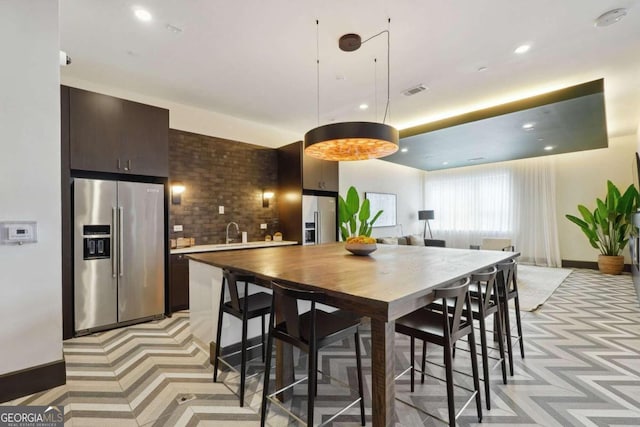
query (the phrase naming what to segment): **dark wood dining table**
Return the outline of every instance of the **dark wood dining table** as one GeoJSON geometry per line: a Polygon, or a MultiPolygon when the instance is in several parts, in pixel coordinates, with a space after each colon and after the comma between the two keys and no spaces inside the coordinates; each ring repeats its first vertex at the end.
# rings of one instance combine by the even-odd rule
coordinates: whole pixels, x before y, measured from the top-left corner
{"type": "MultiPolygon", "coordinates": [[[[395,424],[395,377],[394,350],[395,319],[422,307],[433,301],[433,290],[452,283],[473,273],[518,256],[517,252],[473,250],[433,247],[378,245],[378,249],[368,256],[355,256],[345,250],[343,243],[332,243],[313,246],[296,246],[216,252],[189,255],[190,259],[221,268],[231,268],[256,276],[258,283],[268,287],[272,280],[297,288],[324,292],[327,297],[327,304],[371,318],[372,410],[372,421],[374,426],[390,426],[395,424]]],[[[293,375],[284,366],[294,366],[284,362],[291,357],[291,351],[281,346],[278,351],[276,372],[280,385],[293,375]]]]}

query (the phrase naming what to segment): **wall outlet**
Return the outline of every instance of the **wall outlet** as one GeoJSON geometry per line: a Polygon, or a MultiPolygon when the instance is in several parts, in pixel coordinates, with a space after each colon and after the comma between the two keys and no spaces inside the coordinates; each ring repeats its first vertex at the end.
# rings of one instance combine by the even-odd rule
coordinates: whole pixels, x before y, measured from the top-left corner
{"type": "Polygon", "coordinates": [[[265,223],[261,223],[260,225],[260,229],[266,230],[267,228],[267,224],[265,223]]]}
{"type": "Polygon", "coordinates": [[[224,214],[224,206],[219,206],[219,214],[224,214]]]}
{"type": "Polygon", "coordinates": [[[179,232],[183,231],[183,225],[174,225],[173,227],[173,231],[175,232],[179,232]]]}

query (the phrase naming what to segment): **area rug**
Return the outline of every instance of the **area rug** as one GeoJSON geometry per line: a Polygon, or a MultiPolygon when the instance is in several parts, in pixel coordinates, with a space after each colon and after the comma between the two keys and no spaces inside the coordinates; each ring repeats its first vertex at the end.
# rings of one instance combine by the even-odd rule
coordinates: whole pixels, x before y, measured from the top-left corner
{"type": "Polygon", "coordinates": [[[555,290],[571,273],[571,269],[541,267],[519,264],[517,265],[517,279],[520,307],[522,311],[534,311],[541,307],[544,303],[552,294],[555,290]]]}

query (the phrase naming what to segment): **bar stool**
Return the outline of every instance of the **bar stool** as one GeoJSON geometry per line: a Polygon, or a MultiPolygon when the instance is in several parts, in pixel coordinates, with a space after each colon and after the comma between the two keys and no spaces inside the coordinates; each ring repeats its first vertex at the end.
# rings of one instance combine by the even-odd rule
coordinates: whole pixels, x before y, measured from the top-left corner
{"type": "Polygon", "coordinates": [[[316,308],[316,303],[323,303],[325,299],[325,293],[291,289],[274,282],[272,286],[273,294],[272,311],[270,316],[261,414],[261,426],[265,426],[268,402],[276,404],[289,413],[297,417],[284,407],[273,396],[305,380],[299,380],[271,394],[268,393],[273,340],[277,339],[294,346],[308,354],[308,367],[307,416],[307,425],[312,427],[314,418],[314,403],[317,391],[317,361],[319,349],[340,341],[353,334],[355,338],[355,347],[357,368],[359,397],[343,409],[329,419],[324,421],[323,425],[330,422],[342,413],[359,402],[360,406],[361,424],[365,426],[365,420],[360,345],[358,327],[361,320],[335,313],[330,313],[316,308]],[[311,309],[301,315],[298,310],[298,301],[311,301],[311,309]],[[276,324],[273,312],[282,313],[283,320],[276,324]]]}
{"type": "Polygon", "coordinates": [[[521,357],[525,358],[521,320],[517,281],[517,264],[515,260],[511,259],[509,261],[497,264],[498,274],[497,278],[498,282],[498,287],[500,302],[502,305],[502,314],[504,318],[504,325],[507,336],[507,350],[509,359],[510,375],[514,376],[514,371],[511,330],[510,317],[508,302],[512,299],[514,302],[517,328],[517,334],[516,341],[519,341],[521,357]]]}
{"type": "MultiPolygon", "coordinates": [[[[507,384],[506,362],[504,344],[503,330],[501,322],[501,308],[496,281],[497,271],[497,267],[493,267],[486,272],[474,273],[471,277],[470,289],[471,301],[471,306],[473,319],[478,321],[481,335],[481,349],[483,365],[483,378],[487,411],[491,409],[490,398],[489,361],[490,358],[498,361],[501,365],[503,383],[507,384]],[[493,331],[497,334],[500,358],[489,357],[488,351],[486,319],[493,314],[496,325],[493,331]]],[[[423,368],[425,361],[425,350],[423,346],[423,368]]],[[[453,310],[453,306],[449,300],[449,310],[453,310]]],[[[455,344],[454,346],[454,356],[455,354],[455,344]]]]}
{"type": "MultiPolygon", "coordinates": [[[[435,300],[440,300],[439,304],[431,305],[415,311],[396,320],[395,325],[395,331],[410,337],[411,366],[395,378],[398,378],[409,370],[411,371],[411,391],[414,392],[415,354],[415,338],[420,340],[442,346],[447,390],[448,420],[449,426],[455,426],[457,416],[454,397],[453,366],[453,349],[457,340],[467,335],[470,349],[474,389],[469,389],[459,386],[472,393],[463,408],[475,397],[478,419],[482,422],[482,410],[476,349],[472,318],[469,314],[471,310],[471,300],[469,292],[469,277],[449,287],[435,289],[434,294],[435,300]],[[453,310],[446,310],[441,309],[452,304],[453,310]]],[[[431,414],[427,414],[446,423],[448,421],[431,414]]],[[[414,407],[410,402],[404,402],[414,407]]]]}
{"type": "Polygon", "coordinates": [[[247,326],[250,319],[261,317],[262,333],[261,337],[262,349],[262,358],[264,362],[265,354],[264,338],[265,334],[264,320],[266,315],[271,312],[271,295],[264,292],[259,292],[252,294],[248,294],[248,284],[255,281],[255,276],[245,275],[224,268],[220,299],[215,352],[213,381],[217,383],[218,366],[220,361],[234,368],[221,357],[221,337],[223,317],[223,313],[227,313],[241,320],[242,324],[240,380],[240,406],[244,407],[244,397],[246,378],[247,350],[247,326]],[[238,282],[244,282],[244,292],[242,298],[239,293],[238,282]],[[225,302],[225,288],[228,288],[230,300],[225,302]]]}

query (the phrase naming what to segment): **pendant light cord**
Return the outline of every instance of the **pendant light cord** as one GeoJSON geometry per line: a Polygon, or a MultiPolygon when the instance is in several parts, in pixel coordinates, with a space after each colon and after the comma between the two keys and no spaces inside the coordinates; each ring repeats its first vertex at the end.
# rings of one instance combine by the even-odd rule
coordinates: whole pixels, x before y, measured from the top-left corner
{"type": "MultiPolygon", "coordinates": [[[[390,30],[388,29],[380,32],[362,41],[361,45],[373,39],[374,38],[386,33],[387,35],[387,97],[384,116],[382,123],[385,124],[388,115],[390,103],[390,30]]],[[[391,19],[389,17],[388,22],[389,27],[391,19]]]]}
{"type": "Polygon", "coordinates": [[[316,19],[316,44],[317,49],[316,53],[317,73],[317,126],[320,126],[320,83],[319,48],[319,20],[316,19]]]}

